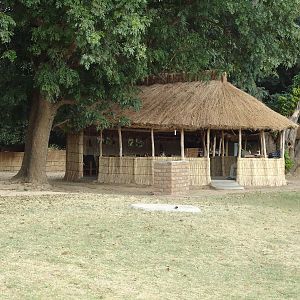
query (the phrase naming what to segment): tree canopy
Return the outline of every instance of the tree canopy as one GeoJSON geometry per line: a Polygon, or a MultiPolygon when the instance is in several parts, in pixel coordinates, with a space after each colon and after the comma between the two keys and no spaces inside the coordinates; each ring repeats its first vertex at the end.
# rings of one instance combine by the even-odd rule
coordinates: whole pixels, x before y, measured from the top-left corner
{"type": "Polygon", "coordinates": [[[2,42],[0,49],[2,56],[0,63],[0,70],[1,106],[10,107],[18,105],[25,105],[30,113],[26,140],[24,161],[19,175],[30,181],[45,181],[45,165],[49,135],[55,115],[60,107],[66,104],[72,104],[83,115],[86,123],[90,119],[101,119],[103,110],[110,111],[109,106],[115,102],[122,106],[133,105],[135,96],[133,84],[139,78],[144,76],[146,68],[146,48],[143,41],[143,35],[149,22],[146,11],[146,0],[116,1],[107,0],[83,1],[64,0],[58,1],[20,0],[22,1],[1,1],[1,12],[3,17],[1,21],[2,42]],[[81,111],[87,111],[84,116],[81,111]]]}
{"type": "MultiPolygon", "coordinates": [[[[146,27],[149,22],[145,12],[145,1],[44,1],[27,0],[22,1],[2,1],[2,6],[6,8],[8,16],[1,21],[4,29],[2,36],[5,43],[1,48],[2,56],[1,67],[1,86],[7,87],[2,93],[1,98],[6,99],[6,103],[13,103],[14,98],[32,98],[31,94],[34,89],[39,91],[45,99],[53,103],[61,101],[81,103],[88,105],[94,101],[105,99],[105,102],[115,101],[126,105],[131,92],[128,88],[135,80],[143,75],[145,71],[145,48],[141,39],[146,27]],[[14,25],[14,36],[8,35],[9,24],[14,25]],[[7,20],[15,20],[12,24],[7,20]],[[20,89],[16,91],[16,84],[20,89]]],[[[107,105],[102,101],[102,105],[107,105]]]]}
{"type": "Polygon", "coordinates": [[[150,72],[157,72],[174,70],[195,72],[208,69],[226,71],[231,74],[240,87],[250,87],[259,79],[275,73],[278,66],[291,67],[297,60],[299,53],[299,27],[296,22],[299,17],[299,1],[261,1],[212,0],[208,1],[153,1],[150,5],[155,11],[151,25],[148,31],[147,44],[150,72]]]}

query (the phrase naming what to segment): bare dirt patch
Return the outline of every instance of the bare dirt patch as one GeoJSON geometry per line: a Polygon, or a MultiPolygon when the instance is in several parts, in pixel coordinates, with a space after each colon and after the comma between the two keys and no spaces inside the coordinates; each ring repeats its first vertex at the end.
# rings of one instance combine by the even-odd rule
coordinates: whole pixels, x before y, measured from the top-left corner
{"type": "MultiPolygon", "coordinates": [[[[0,172],[0,195],[33,195],[54,194],[77,193],[93,193],[97,194],[102,193],[109,194],[132,195],[152,195],[153,189],[148,186],[125,185],[109,184],[99,184],[95,178],[86,178],[78,182],[67,182],[63,180],[64,173],[48,173],[49,185],[40,187],[33,187],[29,185],[10,182],[10,179],[16,174],[5,172],[0,172]]],[[[300,177],[287,176],[288,186],[278,187],[263,187],[247,188],[241,191],[231,191],[213,190],[208,187],[202,188],[191,188],[189,195],[186,197],[195,197],[212,196],[234,194],[243,194],[257,192],[262,192],[267,193],[271,192],[292,191],[300,191],[300,177]]]]}

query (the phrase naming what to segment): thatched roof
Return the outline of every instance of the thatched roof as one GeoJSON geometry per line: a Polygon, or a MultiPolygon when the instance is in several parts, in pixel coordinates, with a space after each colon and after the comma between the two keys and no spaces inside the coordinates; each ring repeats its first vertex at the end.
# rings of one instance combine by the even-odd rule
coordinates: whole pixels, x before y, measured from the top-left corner
{"type": "Polygon", "coordinates": [[[203,128],[220,129],[230,129],[273,130],[281,130],[298,126],[285,117],[277,113],[255,98],[234,86],[224,77],[220,80],[168,83],[166,84],[155,84],[148,86],[140,86],[140,96],[142,103],[142,107],[140,111],[126,111],[125,114],[131,121],[131,127],[172,128],[199,129],[203,128]]]}

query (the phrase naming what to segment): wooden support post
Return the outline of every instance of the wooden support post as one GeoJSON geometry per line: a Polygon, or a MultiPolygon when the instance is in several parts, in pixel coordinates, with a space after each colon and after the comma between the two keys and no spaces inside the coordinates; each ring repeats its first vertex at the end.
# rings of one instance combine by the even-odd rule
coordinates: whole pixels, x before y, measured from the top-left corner
{"type": "Polygon", "coordinates": [[[207,156],[209,159],[210,155],[210,129],[208,129],[207,132],[207,156]]]}
{"type": "Polygon", "coordinates": [[[122,157],[123,155],[123,150],[122,139],[122,135],[121,128],[119,125],[118,129],[119,143],[119,156],[122,157]]]}
{"type": "Polygon", "coordinates": [[[263,131],[262,131],[262,135],[263,147],[263,155],[266,159],[267,157],[266,142],[265,136],[265,132],[263,131]]]}
{"type": "Polygon", "coordinates": [[[99,149],[99,156],[102,157],[103,155],[103,130],[101,130],[100,133],[99,149]]]}
{"type": "Polygon", "coordinates": [[[209,182],[211,181],[211,177],[210,160],[210,129],[208,129],[207,132],[207,151],[206,149],[207,155],[207,178],[209,182]]]}
{"type": "Polygon", "coordinates": [[[283,131],[282,131],[278,134],[280,134],[280,157],[282,157],[282,155],[283,151],[282,153],[283,147],[283,131]]]}
{"type": "Polygon", "coordinates": [[[243,130],[239,129],[239,147],[238,158],[241,158],[242,148],[242,131],[243,130]]]}
{"type": "Polygon", "coordinates": [[[181,140],[180,138],[181,144],[181,158],[183,161],[185,157],[184,148],[184,129],[181,129],[181,140]]]}
{"type": "Polygon", "coordinates": [[[154,131],[152,127],[151,130],[151,141],[152,153],[152,157],[155,157],[155,148],[154,135],[154,131]]]}
{"type": "Polygon", "coordinates": [[[229,156],[229,142],[227,138],[226,143],[226,156],[229,156]]]}
{"type": "Polygon", "coordinates": [[[225,140],[224,131],[222,131],[222,156],[225,156],[225,140]]]}
{"type": "Polygon", "coordinates": [[[218,157],[219,156],[221,156],[221,152],[222,142],[222,138],[220,138],[219,145],[218,157]]]}
{"type": "Polygon", "coordinates": [[[96,161],[96,173],[99,177],[100,167],[100,159],[102,158],[103,154],[103,131],[101,128],[100,132],[99,143],[99,158],[97,163],[96,161]]]}
{"type": "Polygon", "coordinates": [[[284,158],[284,154],[285,150],[284,151],[285,145],[285,137],[284,130],[280,132],[280,152],[281,158],[284,158]]]}
{"type": "Polygon", "coordinates": [[[213,151],[212,156],[215,157],[216,151],[216,135],[214,135],[213,146],[213,151]]]}
{"type": "Polygon", "coordinates": [[[203,154],[205,158],[207,156],[207,152],[205,138],[205,132],[202,132],[201,134],[202,138],[203,150],[203,154]]]}
{"type": "Polygon", "coordinates": [[[263,155],[263,142],[262,135],[262,131],[260,131],[260,155],[263,155]]]}
{"type": "Polygon", "coordinates": [[[284,159],[285,149],[285,130],[283,130],[283,132],[282,137],[283,135],[282,140],[283,140],[282,147],[282,156],[284,159]]]}
{"type": "Polygon", "coordinates": [[[225,153],[225,137],[223,129],[222,132],[222,153],[221,162],[222,172],[222,176],[225,177],[225,163],[224,159],[225,153]]]}
{"type": "Polygon", "coordinates": [[[264,151],[263,140],[263,135],[261,130],[260,133],[260,145],[261,153],[260,153],[262,157],[264,155],[264,151]]]}

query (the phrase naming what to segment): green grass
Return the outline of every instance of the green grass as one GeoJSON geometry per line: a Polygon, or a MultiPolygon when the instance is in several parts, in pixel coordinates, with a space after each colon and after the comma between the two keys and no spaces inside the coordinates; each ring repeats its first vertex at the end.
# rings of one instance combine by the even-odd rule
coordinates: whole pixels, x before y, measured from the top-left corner
{"type": "Polygon", "coordinates": [[[214,197],[172,199],[149,196],[94,195],[94,194],[24,197],[0,197],[0,299],[298,299],[300,294],[300,257],[300,221],[300,192],[287,192],[285,193],[270,193],[238,194],[214,197]],[[193,204],[202,207],[202,214],[144,212],[131,209],[129,205],[137,202],[151,202],[193,204]]]}

